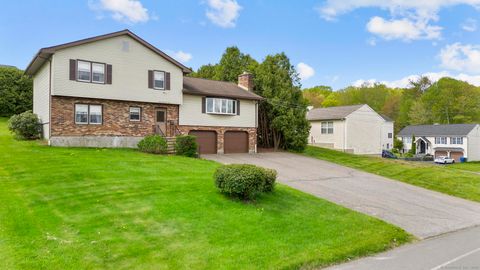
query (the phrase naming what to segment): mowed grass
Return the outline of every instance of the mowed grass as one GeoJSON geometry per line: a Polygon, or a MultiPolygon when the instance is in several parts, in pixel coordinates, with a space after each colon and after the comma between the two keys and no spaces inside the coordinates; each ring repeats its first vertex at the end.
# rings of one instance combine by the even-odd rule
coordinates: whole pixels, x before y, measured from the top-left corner
{"type": "MultiPolygon", "coordinates": [[[[379,175],[429,189],[470,200],[480,202],[480,175],[471,172],[459,170],[460,166],[466,166],[462,168],[468,168],[469,164],[463,165],[452,165],[444,166],[431,163],[417,162],[409,162],[400,160],[384,159],[377,157],[355,155],[318,147],[308,146],[306,150],[303,154],[312,157],[332,162],[379,175]]],[[[478,162],[476,167],[480,169],[478,162]]],[[[473,170],[474,166],[469,167],[473,170]]]]}
{"type": "Polygon", "coordinates": [[[450,166],[451,169],[455,169],[469,171],[477,173],[480,173],[480,162],[469,162],[465,163],[455,163],[455,164],[450,166]]]}
{"type": "Polygon", "coordinates": [[[218,193],[213,184],[212,174],[219,164],[209,161],[170,156],[157,156],[124,149],[53,148],[34,142],[16,142],[6,130],[5,119],[0,119],[0,269],[254,269],[307,268],[326,265],[381,251],[409,241],[411,237],[402,230],[378,220],[280,185],[273,194],[263,196],[254,203],[246,203],[229,199],[218,193]]]}

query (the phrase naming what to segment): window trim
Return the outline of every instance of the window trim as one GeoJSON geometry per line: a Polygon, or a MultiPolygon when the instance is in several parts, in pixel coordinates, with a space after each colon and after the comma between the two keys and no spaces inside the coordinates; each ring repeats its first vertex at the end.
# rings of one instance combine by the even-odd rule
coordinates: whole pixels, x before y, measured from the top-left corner
{"type": "Polygon", "coordinates": [[[106,84],[107,70],[107,64],[102,62],[92,61],[80,59],[76,59],[76,81],[79,82],[87,83],[102,84],[106,84]],[[90,64],[90,80],[83,80],[79,79],[79,70],[78,65],[79,67],[79,62],[86,62],[90,64]],[[104,66],[104,77],[103,82],[101,82],[93,81],[93,66],[94,62],[96,64],[100,64],[104,66]]]}
{"type": "Polygon", "coordinates": [[[153,89],[155,90],[159,90],[166,91],[166,73],[165,71],[157,70],[153,70],[153,77],[152,75],[153,83],[152,81],[153,89]],[[155,74],[156,72],[163,73],[163,88],[156,87],[155,84],[155,74]]]}
{"type": "Polygon", "coordinates": [[[74,103],[74,113],[73,111],[74,117],[74,121],[76,125],[103,125],[104,120],[103,115],[104,117],[104,108],[103,104],[98,104],[80,103],[74,103]],[[76,117],[76,106],[78,105],[86,105],[88,108],[87,118],[87,122],[86,123],[82,122],[77,122],[76,117]],[[100,106],[101,110],[101,122],[99,123],[90,123],[90,106],[100,106]]]}
{"type": "Polygon", "coordinates": [[[237,115],[238,103],[239,102],[235,99],[223,97],[205,97],[205,113],[207,114],[226,115],[233,115],[231,116],[237,115]],[[215,112],[215,100],[220,100],[220,112],[215,112]],[[208,101],[209,99],[213,100],[213,102],[212,107],[213,111],[209,111],[208,108],[208,101]],[[226,104],[226,113],[222,112],[222,104],[224,99],[227,103],[226,104]],[[228,101],[232,101],[232,111],[230,114],[228,111],[228,101]]]}
{"type": "Polygon", "coordinates": [[[142,107],[138,106],[129,106],[129,121],[134,122],[141,122],[142,120],[142,107]],[[139,117],[138,121],[137,119],[132,119],[131,116],[131,109],[134,108],[138,108],[139,110],[139,117]]]}
{"type": "Polygon", "coordinates": [[[459,136],[455,137],[450,137],[450,144],[455,145],[463,145],[463,137],[459,136]],[[461,142],[462,143],[458,143],[459,139],[461,142]],[[455,144],[454,142],[455,140],[455,144]]]}
{"type": "Polygon", "coordinates": [[[334,134],[334,122],[332,121],[322,121],[321,123],[320,130],[322,135],[327,134],[325,135],[334,134]],[[324,124],[326,124],[326,127],[323,127],[324,124]],[[331,122],[331,127],[329,127],[329,125],[331,122]],[[325,129],[325,133],[324,131],[325,129]]]}
{"type": "Polygon", "coordinates": [[[441,137],[435,137],[435,144],[444,144],[444,145],[448,144],[448,142],[447,137],[443,136],[439,136],[441,137]],[[442,142],[442,139],[444,139],[444,142],[442,142]]]}

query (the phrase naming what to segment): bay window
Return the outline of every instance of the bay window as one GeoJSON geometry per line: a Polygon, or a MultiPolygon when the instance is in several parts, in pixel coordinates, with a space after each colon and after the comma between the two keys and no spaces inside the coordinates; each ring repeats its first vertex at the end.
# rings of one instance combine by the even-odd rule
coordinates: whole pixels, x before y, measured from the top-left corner
{"type": "Polygon", "coordinates": [[[213,114],[220,114],[235,115],[236,111],[237,101],[232,99],[220,98],[206,98],[206,113],[213,114]]]}

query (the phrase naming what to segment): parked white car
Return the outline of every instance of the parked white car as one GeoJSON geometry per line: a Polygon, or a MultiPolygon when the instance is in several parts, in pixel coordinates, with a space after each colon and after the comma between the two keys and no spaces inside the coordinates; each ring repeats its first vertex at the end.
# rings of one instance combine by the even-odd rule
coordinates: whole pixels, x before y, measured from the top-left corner
{"type": "Polygon", "coordinates": [[[445,156],[440,156],[436,158],[435,158],[434,162],[440,164],[451,164],[455,163],[455,160],[449,157],[445,156]]]}

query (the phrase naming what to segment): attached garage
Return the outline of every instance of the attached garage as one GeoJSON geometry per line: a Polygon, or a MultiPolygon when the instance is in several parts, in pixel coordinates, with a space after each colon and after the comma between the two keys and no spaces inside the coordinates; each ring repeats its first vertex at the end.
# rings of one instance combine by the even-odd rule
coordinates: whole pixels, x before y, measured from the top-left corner
{"type": "Polygon", "coordinates": [[[441,156],[448,156],[448,153],[445,151],[435,151],[435,158],[437,158],[441,156]]]}
{"type": "Polygon", "coordinates": [[[196,141],[198,145],[200,154],[216,154],[217,152],[217,133],[214,131],[204,131],[198,130],[196,131],[190,131],[188,135],[192,135],[196,137],[196,141]]]}
{"type": "Polygon", "coordinates": [[[460,158],[463,157],[463,152],[458,152],[458,151],[456,152],[452,152],[450,153],[450,157],[456,161],[456,162],[460,162],[460,158]]]}
{"type": "Polygon", "coordinates": [[[248,153],[249,151],[249,137],[247,132],[241,131],[227,131],[224,135],[224,153],[228,154],[229,153],[248,153]]]}

